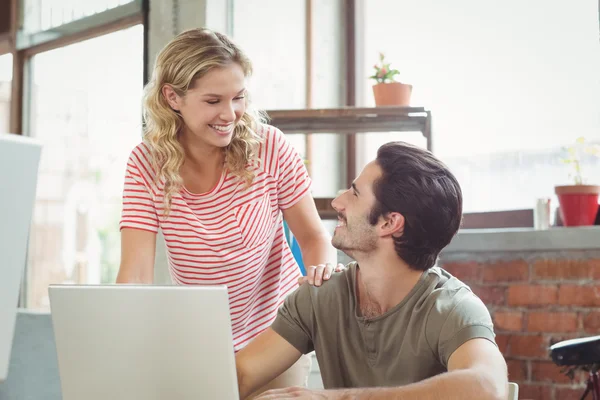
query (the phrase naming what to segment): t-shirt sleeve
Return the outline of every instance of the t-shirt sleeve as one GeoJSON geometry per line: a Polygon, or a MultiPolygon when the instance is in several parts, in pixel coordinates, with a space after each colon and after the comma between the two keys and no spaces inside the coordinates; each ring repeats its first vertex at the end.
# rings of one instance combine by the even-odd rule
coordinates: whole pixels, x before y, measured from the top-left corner
{"type": "Polygon", "coordinates": [[[143,161],[143,157],[136,149],[132,152],[128,161],[125,174],[123,194],[123,205],[120,225],[120,229],[127,228],[131,228],[145,230],[157,233],[159,228],[158,218],[154,201],[150,191],[151,190],[149,182],[150,178],[148,167],[143,161]]]}
{"type": "Polygon", "coordinates": [[[311,180],[303,161],[298,152],[279,129],[273,128],[273,138],[277,152],[276,164],[278,200],[280,209],[285,209],[289,208],[296,204],[305,194],[309,193],[311,185],[311,180]]]}
{"type": "Polygon", "coordinates": [[[283,304],[278,311],[278,315],[272,325],[271,328],[302,353],[306,354],[314,350],[313,338],[314,331],[313,318],[314,314],[311,293],[312,287],[307,283],[305,283],[287,297],[283,304]]]}
{"type": "Polygon", "coordinates": [[[434,331],[438,332],[437,351],[441,363],[447,368],[449,359],[453,352],[463,344],[472,339],[479,338],[487,339],[495,344],[495,337],[492,320],[489,312],[484,303],[475,295],[471,291],[467,291],[455,304],[449,311],[446,318],[443,321],[440,317],[439,322],[431,321],[428,322],[428,328],[431,336],[435,335],[434,331]]]}

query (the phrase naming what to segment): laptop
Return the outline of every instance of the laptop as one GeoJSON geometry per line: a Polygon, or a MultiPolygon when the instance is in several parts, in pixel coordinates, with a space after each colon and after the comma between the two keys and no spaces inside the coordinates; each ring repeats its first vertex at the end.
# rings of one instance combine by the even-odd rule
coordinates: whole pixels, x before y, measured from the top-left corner
{"type": "Polygon", "coordinates": [[[0,134],[0,382],[6,381],[9,373],[9,365],[20,289],[27,257],[28,241],[36,193],[38,169],[41,152],[41,143],[32,138],[13,134],[0,134]]]}
{"type": "Polygon", "coordinates": [[[239,400],[227,288],[223,286],[178,286],[120,285],[50,285],[49,294],[63,400],[123,400],[204,399],[239,400]]]}

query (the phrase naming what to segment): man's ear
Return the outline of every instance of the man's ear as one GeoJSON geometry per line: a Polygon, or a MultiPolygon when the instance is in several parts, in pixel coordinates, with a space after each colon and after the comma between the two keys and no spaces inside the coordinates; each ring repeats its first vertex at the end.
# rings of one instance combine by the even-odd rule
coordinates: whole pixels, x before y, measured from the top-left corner
{"type": "Polygon", "coordinates": [[[180,111],[179,108],[179,100],[180,98],[175,91],[170,85],[166,84],[165,83],[161,89],[162,94],[168,103],[171,108],[175,111],[180,111]]]}
{"type": "Polygon", "coordinates": [[[389,212],[384,218],[385,222],[383,226],[382,225],[382,230],[384,234],[389,235],[396,237],[402,236],[404,229],[405,219],[403,215],[397,212],[389,212]]]}

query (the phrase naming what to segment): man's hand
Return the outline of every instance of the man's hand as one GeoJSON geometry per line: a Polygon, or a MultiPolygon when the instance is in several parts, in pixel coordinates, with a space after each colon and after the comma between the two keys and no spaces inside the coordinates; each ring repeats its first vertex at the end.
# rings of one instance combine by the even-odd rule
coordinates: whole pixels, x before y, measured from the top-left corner
{"type": "Polygon", "coordinates": [[[340,272],[346,269],[344,265],[340,263],[334,268],[332,264],[326,263],[328,264],[320,264],[316,266],[313,265],[306,268],[306,276],[299,277],[298,281],[300,285],[308,281],[310,285],[319,286],[325,281],[331,277],[332,272],[340,272]]]}
{"type": "Polygon", "coordinates": [[[272,328],[268,328],[255,338],[235,355],[240,398],[245,399],[251,394],[271,381],[288,369],[301,357],[302,353],[272,329],[272,328]]]}
{"type": "Polygon", "coordinates": [[[328,392],[324,390],[311,390],[300,387],[289,387],[289,388],[269,390],[254,399],[257,400],[281,400],[292,399],[315,400],[333,400],[336,398],[328,396],[328,392]]]}

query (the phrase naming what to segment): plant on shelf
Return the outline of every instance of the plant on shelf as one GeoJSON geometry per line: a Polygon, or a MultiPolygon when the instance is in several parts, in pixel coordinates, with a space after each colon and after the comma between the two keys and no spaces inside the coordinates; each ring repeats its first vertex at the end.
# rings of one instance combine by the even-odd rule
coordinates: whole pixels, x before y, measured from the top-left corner
{"type": "Polygon", "coordinates": [[[409,106],[412,89],[412,85],[406,84],[396,81],[396,76],[400,74],[398,70],[391,67],[390,63],[386,62],[384,53],[379,52],[379,62],[374,65],[374,74],[368,78],[376,81],[373,87],[374,98],[377,106],[409,106]]]}
{"type": "Polygon", "coordinates": [[[600,157],[600,146],[596,144],[587,144],[584,137],[579,137],[574,144],[565,148],[568,155],[560,160],[565,164],[573,166],[573,172],[569,173],[569,177],[574,179],[574,185],[584,185],[584,180],[581,169],[581,157],[586,154],[598,157],[600,157]]]}
{"type": "Polygon", "coordinates": [[[582,136],[576,140],[574,144],[565,148],[566,156],[560,160],[565,164],[572,166],[572,172],[568,175],[573,181],[573,185],[559,185],[555,186],[555,192],[558,197],[560,209],[560,216],[565,226],[580,226],[593,225],[599,208],[598,204],[598,200],[600,193],[600,185],[587,184],[582,171],[582,157],[587,156],[593,156],[600,157],[600,146],[587,143],[582,136]]]}
{"type": "Polygon", "coordinates": [[[396,69],[391,68],[391,64],[385,62],[385,55],[382,53],[380,53],[379,58],[379,63],[376,63],[373,67],[375,71],[373,75],[368,78],[373,79],[378,83],[383,83],[396,82],[394,77],[401,73],[396,69]]]}

